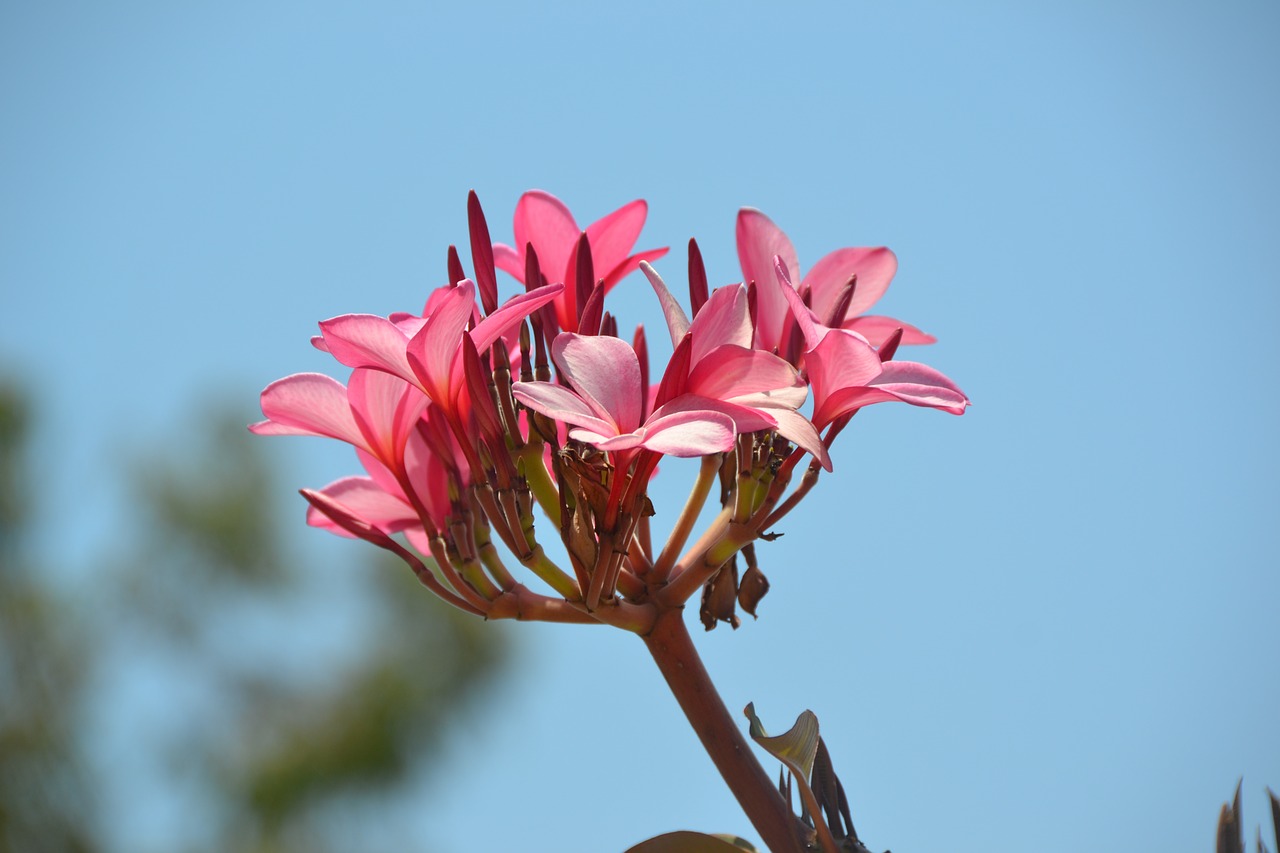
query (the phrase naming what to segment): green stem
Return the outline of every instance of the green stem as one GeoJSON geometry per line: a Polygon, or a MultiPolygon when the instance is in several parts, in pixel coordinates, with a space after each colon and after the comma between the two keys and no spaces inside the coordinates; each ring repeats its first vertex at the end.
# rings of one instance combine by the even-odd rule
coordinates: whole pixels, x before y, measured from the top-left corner
{"type": "Polygon", "coordinates": [[[649,634],[644,637],[646,646],[706,751],[769,850],[775,853],[799,853],[805,849],[800,833],[800,825],[777,790],[775,784],[756,759],[736,720],[728,712],[699,657],[684,622],[682,607],[662,611],[649,634]]]}
{"type": "Polygon", "coordinates": [[[653,584],[659,584],[666,581],[702,510],[713,486],[723,461],[721,453],[703,457],[699,474],[682,511],[652,571],[646,580],[653,584]]]}
{"type": "Polygon", "coordinates": [[[540,441],[531,441],[518,452],[518,470],[522,472],[531,491],[540,507],[557,529],[560,527],[560,504],[558,491],[543,461],[544,443],[540,441]]]}

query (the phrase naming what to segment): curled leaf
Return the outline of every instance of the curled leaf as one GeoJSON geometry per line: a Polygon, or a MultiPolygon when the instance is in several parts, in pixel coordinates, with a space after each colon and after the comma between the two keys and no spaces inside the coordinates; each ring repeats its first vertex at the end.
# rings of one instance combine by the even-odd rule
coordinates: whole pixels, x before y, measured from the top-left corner
{"type": "Polygon", "coordinates": [[[743,711],[750,721],[750,736],[769,753],[786,765],[801,783],[807,783],[811,776],[819,740],[819,728],[817,716],[807,709],[800,714],[792,728],[782,735],[768,736],[754,711],[754,703],[749,703],[743,711]]]}

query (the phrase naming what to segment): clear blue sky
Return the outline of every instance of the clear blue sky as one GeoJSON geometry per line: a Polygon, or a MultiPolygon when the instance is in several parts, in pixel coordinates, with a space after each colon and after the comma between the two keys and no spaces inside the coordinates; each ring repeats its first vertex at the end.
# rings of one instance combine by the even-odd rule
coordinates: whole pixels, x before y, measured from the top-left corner
{"type": "MultiPolygon", "coordinates": [[[[41,391],[43,472],[52,491],[48,554],[73,562],[112,528],[120,446],[170,440],[208,395],[242,395],[249,418],[259,388],[286,373],[329,367],[306,343],[316,320],[342,313],[415,310],[443,276],[446,244],[465,242],[465,192],[478,190],[497,239],[510,239],[510,211],[525,188],[552,190],[586,223],[639,195],[652,205],[642,244],[673,246],[668,278],[683,280],[683,242],[698,237],[715,284],[737,280],[732,224],[739,205],[759,206],[792,235],[805,266],[836,246],[889,244],[902,264],[882,309],[941,338],[918,356],[953,376],[976,402],[965,418],[887,405],[863,413],[836,445],[836,471],[762,557],[774,587],[758,621],[703,637],[705,654],[731,708],[752,700],[773,729],[814,708],[848,791],[858,829],[876,850],[1210,850],[1218,807],[1243,774],[1247,826],[1263,819],[1262,785],[1280,786],[1280,560],[1276,559],[1280,190],[1280,6],[1266,2],[899,3],[883,3],[532,4],[5,3],[0,9],[0,357],[41,391]]],[[[456,734],[448,780],[430,787],[412,818],[445,851],[510,814],[525,851],[606,853],[670,828],[749,832],[635,639],[601,630],[516,626],[522,662],[490,712],[456,734]],[[545,817],[579,834],[575,844],[535,825],[545,817]]],[[[304,486],[353,471],[354,459],[336,445],[278,441],[304,486]]],[[[648,289],[638,279],[620,288],[616,312],[656,322],[648,289]]],[[[117,833],[134,850],[164,833],[124,812],[117,833]]],[[[670,508],[684,490],[674,465],[659,495],[670,508]]]]}

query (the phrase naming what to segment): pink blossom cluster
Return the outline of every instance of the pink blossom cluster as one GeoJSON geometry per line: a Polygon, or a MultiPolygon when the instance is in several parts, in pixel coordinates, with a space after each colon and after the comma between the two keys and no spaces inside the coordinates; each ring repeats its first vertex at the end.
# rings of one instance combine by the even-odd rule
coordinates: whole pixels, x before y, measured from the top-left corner
{"type": "Polygon", "coordinates": [[[475,194],[468,205],[473,276],[467,277],[455,247],[448,252],[448,282],[431,293],[420,313],[350,314],[323,321],[313,344],[352,370],[346,385],[320,373],[293,374],[269,385],[260,396],[265,420],[250,427],[257,434],[320,435],[353,444],[365,472],[301,494],[309,501],[308,523],[385,547],[405,559],[436,594],[459,607],[490,617],[605,622],[643,632],[657,607],[678,605],[702,588],[704,621],[731,620],[733,599],[752,612],[761,590],[752,546],[811,488],[821,469],[831,470],[830,444],[859,408],[893,400],[962,415],[969,401],[952,381],[930,366],[895,358],[899,345],[931,343],[933,338],[904,322],[864,313],[884,294],[896,270],[896,257],[887,248],[843,248],[825,256],[802,277],[793,244],[769,218],[752,208],[739,212],[736,236],[743,281],[710,290],[697,244],[690,240],[688,313],[651,264],[668,250],[633,251],[648,211],[637,199],[581,230],[566,206],[548,192],[530,191],[516,204],[513,247],[493,242],[475,194]],[[637,270],[648,280],[661,305],[674,352],[666,364],[651,368],[643,327],[626,341],[604,303],[609,290],[637,270]],[[647,487],[662,456],[703,457],[703,472],[665,545],[657,553],[651,544],[647,487]],[[718,479],[723,510],[715,523],[681,556],[707,493],[718,479]],[[539,594],[515,579],[493,537],[555,593],[539,594]],[[544,552],[537,537],[549,522],[568,555],[569,571],[544,552]],[[524,286],[519,294],[499,302],[498,269],[524,286]],[[799,487],[787,493],[797,465],[809,459],[799,487]],[[735,558],[744,554],[749,571],[739,583],[735,558]],[[536,525],[535,505],[546,517],[536,525]]]}

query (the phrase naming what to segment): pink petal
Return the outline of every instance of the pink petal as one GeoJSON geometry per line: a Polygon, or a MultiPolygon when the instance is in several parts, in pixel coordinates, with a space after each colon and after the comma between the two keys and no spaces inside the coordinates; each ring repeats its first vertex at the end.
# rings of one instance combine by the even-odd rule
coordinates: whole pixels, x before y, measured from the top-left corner
{"type": "MultiPolygon", "coordinates": [[[[356,520],[386,534],[393,533],[419,523],[416,514],[405,501],[382,490],[369,477],[347,477],[334,482],[315,492],[356,520]]],[[[354,536],[352,531],[335,522],[334,518],[326,514],[313,505],[308,509],[307,518],[308,524],[326,529],[343,536],[354,536]]]]}
{"type": "Polygon", "coordinates": [[[897,259],[892,251],[883,247],[869,248],[842,248],[827,254],[803,277],[802,288],[809,288],[811,308],[818,317],[826,318],[841,289],[852,275],[857,275],[857,283],[845,317],[860,315],[877,302],[887,289],[897,269],[897,259]]]}
{"type": "Polygon", "coordinates": [[[936,338],[907,323],[889,317],[870,315],[864,315],[849,318],[842,324],[842,328],[859,333],[878,349],[896,329],[903,328],[902,344],[931,344],[936,342],[936,338]]]}
{"type": "Polygon", "coordinates": [[[658,298],[664,314],[672,342],[673,348],[678,345],[690,328],[690,323],[682,307],[671,293],[658,273],[646,262],[641,262],[638,266],[648,279],[658,298]]]}
{"type": "MultiPolygon", "coordinates": [[[[814,349],[805,354],[805,366],[813,391],[816,410],[823,408],[828,397],[843,389],[866,386],[881,374],[882,368],[878,354],[865,340],[853,333],[842,330],[831,330],[814,349]]],[[[815,410],[814,424],[818,424],[820,420],[815,410]]]]}
{"type": "Polygon", "coordinates": [[[969,403],[965,395],[948,377],[927,365],[911,362],[890,361],[884,364],[884,370],[868,386],[860,387],[852,385],[837,389],[819,405],[815,404],[814,425],[823,426],[840,416],[865,406],[881,402],[900,401],[913,405],[938,409],[957,415],[963,414],[969,403]]]}
{"type": "Polygon", "coordinates": [[[451,442],[452,432],[446,429],[446,443],[456,451],[449,457],[442,457],[431,451],[426,440],[418,429],[413,432],[406,446],[405,455],[406,475],[417,501],[423,505],[427,515],[437,529],[446,528],[452,507],[450,496],[450,474],[457,479],[458,485],[464,488],[471,484],[470,472],[465,459],[455,443],[451,442]]]}
{"type": "Polygon", "coordinates": [[[515,382],[512,389],[513,395],[517,401],[531,409],[557,421],[561,421],[591,430],[603,436],[613,436],[618,434],[617,426],[610,420],[601,417],[593,406],[565,387],[546,382],[515,382]]]}
{"type": "Polygon", "coordinates": [[[794,444],[810,453],[828,471],[832,470],[831,462],[826,448],[813,424],[804,415],[789,407],[771,407],[760,410],[773,416],[777,422],[776,431],[794,444]]]}
{"type": "Polygon", "coordinates": [[[260,397],[262,411],[268,420],[250,426],[250,430],[260,435],[314,435],[339,439],[359,447],[367,447],[367,443],[351,412],[346,389],[342,384],[328,376],[312,373],[300,373],[283,378],[266,386],[260,397]]]}
{"type": "Polygon", "coordinates": [[[569,436],[579,441],[590,444],[601,450],[616,452],[634,449],[642,444],[643,438],[640,432],[630,432],[618,435],[608,435],[582,428],[574,428],[569,431],[569,436]]]}
{"type": "Polygon", "coordinates": [[[525,270],[524,248],[522,245],[518,252],[515,248],[496,242],[493,246],[494,259],[496,267],[503,270],[514,277],[518,281],[524,284],[525,270]]]}
{"type": "Polygon", "coordinates": [[[348,384],[347,394],[351,409],[357,424],[378,457],[392,464],[399,460],[408,434],[428,403],[427,399],[421,391],[401,378],[378,370],[359,368],[354,370],[348,384]]]}
{"type": "Polygon", "coordinates": [[[365,450],[357,449],[357,457],[373,482],[379,489],[408,503],[408,501],[397,477],[377,456],[365,450]]]}
{"type": "Polygon", "coordinates": [[[755,282],[757,286],[757,317],[756,332],[762,348],[769,350],[780,345],[787,307],[782,294],[772,286],[775,280],[774,256],[780,256],[789,271],[798,272],[799,266],[794,246],[784,233],[764,214],[752,208],[743,208],[738,215],[736,231],[738,253],[745,283],[755,282]]]}
{"type": "Polygon", "coordinates": [[[647,215],[647,203],[640,198],[629,203],[591,224],[586,230],[592,248],[593,262],[597,271],[607,271],[617,266],[625,260],[638,239],[647,215]]]}
{"type": "Polygon", "coordinates": [[[641,377],[637,354],[629,344],[617,338],[606,336],[584,336],[563,332],[553,341],[552,354],[564,377],[601,418],[613,421],[619,434],[630,432],[639,427],[641,406],[641,377]]]}
{"type": "Polygon", "coordinates": [[[436,404],[448,411],[453,407],[450,378],[455,354],[458,352],[463,332],[474,311],[474,283],[464,278],[457,287],[445,289],[445,294],[434,306],[434,313],[428,318],[421,331],[409,341],[407,352],[408,361],[421,388],[436,404]]]}
{"type": "MultiPolygon", "coordinates": [[[[581,232],[568,208],[557,198],[541,190],[533,190],[523,194],[517,204],[514,221],[515,248],[523,266],[524,248],[527,243],[532,243],[538,256],[541,269],[551,283],[564,283],[570,256],[581,232]]],[[[524,277],[522,268],[519,277],[524,277]]]]}
{"type": "Polygon", "coordinates": [[[408,339],[402,330],[385,317],[352,313],[320,322],[323,339],[328,350],[341,363],[350,367],[369,367],[383,370],[412,382],[417,382],[406,358],[408,339]]]}
{"type": "Polygon", "coordinates": [[[321,492],[302,488],[301,493],[310,505],[307,516],[308,524],[330,530],[338,535],[358,537],[381,547],[394,549],[395,543],[388,533],[355,516],[342,505],[321,492]]]}
{"type": "Polygon", "coordinates": [[[690,375],[686,388],[688,392],[716,399],[726,400],[742,395],[796,386],[799,380],[795,369],[784,360],[770,353],[734,345],[725,345],[717,348],[697,363],[690,375]]]}
{"type": "Polygon", "coordinates": [[[735,433],[740,435],[765,430],[774,430],[777,426],[777,422],[770,412],[734,401],[718,400],[694,394],[686,394],[673,400],[659,410],[658,414],[665,416],[684,411],[696,411],[718,413],[729,417],[733,424],[735,433]]]}
{"type": "Polygon", "coordinates": [[[514,296],[475,326],[470,333],[473,342],[479,352],[483,353],[504,333],[545,304],[551,301],[563,291],[563,284],[558,283],[536,288],[514,296]]]}
{"type": "Polygon", "coordinates": [[[643,447],[657,452],[678,457],[702,456],[730,450],[735,444],[735,431],[732,419],[723,413],[703,410],[679,411],[667,414],[660,410],[644,427],[643,447]]]}
{"type": "Polygon", "coordinates": [[[717,347],[727,344],[751,348],[753,331],[751,326],[746,289],[740,284],[717,288],[698,312],[692,324],[693,342],[692,360],[696,365],[709,352],[717,347]]]}
{"type": "Polygon", "coordinates": [[[646,250],[632,255],[602,275],[597,275],[604,280],[606,293],[610,291],[617,283],[627,275],[639,268],[641,262],[650,263],[661,258],[667,254],[669,250],[665,248],[646,250]]]}
{"type": "Polygon", "coordinates": [[[805,341],[806,352],[816,347],[826,333],[825,327],[821,326],[811,310],[806,306],[790,280],[789,271],[783,263],[781,257],[776,257],[775,262],[775,274],[776,292],[783,297],[787,307],[799,326],[805,341]]]}

